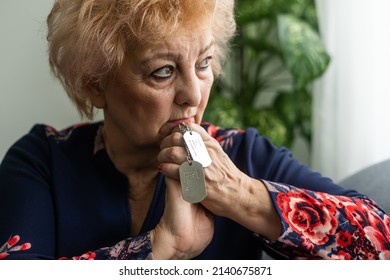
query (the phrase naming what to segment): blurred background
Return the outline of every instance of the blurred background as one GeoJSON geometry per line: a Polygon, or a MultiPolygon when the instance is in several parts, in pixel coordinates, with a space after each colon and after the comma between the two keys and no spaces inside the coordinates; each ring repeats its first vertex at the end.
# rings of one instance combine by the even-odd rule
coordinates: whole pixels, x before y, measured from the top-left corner
{"type": "MultiPolygon", "coordinates": [[[[236,7],[238,33],[232,45],[232,52],[227,62],[225,75],[215,82],[208,110],[204,119],[224,126],[244,128],[250,126],[258,128],[262,134],[272,139],[276,145],[289,147],[297,158],[322,174],[338,181],[368,166],[390,158],[390,130],[388,126],[390,115],[389,67],[390,63],[390,18],[387,14],[390,9],[389,0],[237,0],[236,7]]],[[[59,82],[52,77],[47,60],[45,19],[54,1],[1,0],[0,6],[0,162],[9,147],[36,123],[46,123],[60,129],[82,120],[64,92],[59,82]]],[[[96,119],[101,119],[101,113],[96,119]]]]}
{"type": "Polygon", "coordinates": [[[77,112],[67,97],[59,82],[52,77],[48,64],[46,41],[46,31],[45,20],[54,1],[48,0],[31,1],[27,0],[0,0],[0,136],[0,161],[4,156],[7,150],[12,144],[31,129],[34,124],[39,123],[51,124],[57,128],[62,128],[80,120],[77,112]]]}

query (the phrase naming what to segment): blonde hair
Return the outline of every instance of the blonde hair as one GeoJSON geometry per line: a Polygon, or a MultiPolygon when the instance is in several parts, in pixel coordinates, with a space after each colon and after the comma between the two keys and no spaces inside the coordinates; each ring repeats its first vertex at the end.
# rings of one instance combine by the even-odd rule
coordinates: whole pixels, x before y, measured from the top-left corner
{"type": "Polygon", "coordinates": [[[54,74],[62,83],[69,97],[75,104],[81,115],[92,119],[94,114],[94,108],[88,98],[91,88],[103,90],[105,85],[116,73],[123,62],[129,49],[137,45],[166,38],[178,31],[182,31],[186,28],[194,28],[199,23],[210,17],[211,21],[211,27],[216,45],[212,68],[216,76],[220,75],[222,59],[225,55],[229,41],[235,33],[234,8],[234,0],[56,0],[47,20],[48,30],[47,38],[48,42],[50,66],[54,74]]]}

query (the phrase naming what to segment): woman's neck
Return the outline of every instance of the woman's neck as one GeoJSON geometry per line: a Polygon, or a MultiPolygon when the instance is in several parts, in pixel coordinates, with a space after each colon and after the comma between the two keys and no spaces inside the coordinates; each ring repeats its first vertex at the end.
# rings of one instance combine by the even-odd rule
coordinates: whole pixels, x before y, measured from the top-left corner
{"type": "Polygon", "coordinates": [[[124,137],[118,137],[113,133],[107,131],[103,125],[101,136],[104,143],[105,148],[109,157],[113,163],[116,168],[122,173],[127,176],[131,174],[144,172],[148,173],[153,172],[158,173],[157,164],[158,166],[157,157],[159,151],[159,147],[150,146],[150,147],[137,147],[130,145],[130,141],[126,141],[124,137]],[[110,137],[106,137],[109,133],[110,137]]]}

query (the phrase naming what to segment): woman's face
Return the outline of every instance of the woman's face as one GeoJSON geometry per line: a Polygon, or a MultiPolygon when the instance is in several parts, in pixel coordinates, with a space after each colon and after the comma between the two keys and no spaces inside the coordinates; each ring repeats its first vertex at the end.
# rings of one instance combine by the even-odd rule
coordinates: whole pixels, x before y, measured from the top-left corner
{"type": "Polygon", "coordinates": [[[171,132],[174,127],[183,122],[191,122],[200,123],[207,104],[213,80],[213,73],[211,67],[211,61],[214,50],[213,38],[210,30],[204,30],[191,34],[180,34],[168,40],[160,42],[154,42],[130,52],[127,59],[115,79],[106,89],[100,100],[95,105],[104,109],[106,137],[113,143],[129,145],[133,148],[142,146],[159,145],[162,139],[171,132]]]}

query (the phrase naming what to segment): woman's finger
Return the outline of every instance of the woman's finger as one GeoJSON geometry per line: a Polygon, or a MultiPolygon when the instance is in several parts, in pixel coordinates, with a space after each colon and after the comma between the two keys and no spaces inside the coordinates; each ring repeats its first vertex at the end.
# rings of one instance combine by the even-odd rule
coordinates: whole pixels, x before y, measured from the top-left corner
{"type": "Polygon", "coordinates": [[[165,176],[172,179],[178,180],[180,179],[179,170],[179,165],[170,163],[160,163],[158,167],[159,171],[165,176]]]}
{"type": "Polygon", "coordinates": [[[186,161],[188,155],[185,148],[180,146],[171,146],[173,147],[168,147],[161,150],[157,156],[157,159],[159,163],[171,163],[179,165],[186,161]]]}
{"type": "Polygon", "coordinates": [[[183,137],[179,131],[175,132],[174,132],[163,139],[160,145],[160,148],[161,150],[169,147],[175,146],[184,147],[184,142],[183,137]]]}

